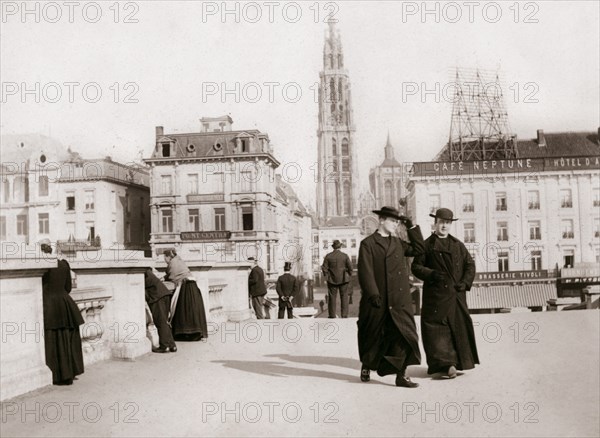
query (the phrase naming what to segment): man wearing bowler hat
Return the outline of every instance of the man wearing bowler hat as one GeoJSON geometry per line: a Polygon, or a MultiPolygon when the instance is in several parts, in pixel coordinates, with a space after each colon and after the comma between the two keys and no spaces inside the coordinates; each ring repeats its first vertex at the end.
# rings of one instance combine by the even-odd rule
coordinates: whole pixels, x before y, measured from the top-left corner
{"type": "Polygon", "coordinates": [[[288,320],[293,318],[293,306],[292,301],[294,297],[298,293],[299,283],[296,277],[290,274],[291,268],[291,262],[285,262],[284,267],[284,274],[278,277],[276,287],[276,291],[279,297],[278,319],[283,319],[286,308],[288,320]]]}
{"type": "Polygon", "coordinates": [[[360,245],[358,263],[358,274],[361,292],[358,321],[358,345],[361,364],[361,381],[366,382],[370,381],[370,370],[376,370],[379,376],[396,374],[395,386],[413,388],[419,385],[406,376],[407,366],[420,364],[420,352],[412,302],[409,280],[409,258],[423,253],[423,240],[419,226],[413,226],[411,220],[391,206],[372,211],[379,216],[379,227],[374,233],[363,240],[360,245]],[[404,241],[395,236],[398,223],[405,225],[410,243],[404,241]]]}
{"type": "Polygon", "coordinates": [[[322,268],[323,274],[328,286],[328,318],[336,318],[336,297],[339,289],[341,301],[341,318],[347,318],[348,314],[348,305],[349,301],[348,292],[348,288],[353,269],[349,256],[340,250],[342,243],[338,240],[334,240],[332,245],[333,251],[325,256],[322,268]]]}
{"type": "Polygon", "coordinates": [[[433,374],[435,378],[455,378],[458,370],[472,369],[479,361],[475,340],[473,325],[467,305],[466,291],[470,290],[475,276],[475,263],[463,243],[449,233],[452,222],[456,221],[451,210],[440,207],[433,216],[435,232],[425,240],[425,252],[413,260],[412,272],[418,278],[424,281],[421,320],[421,332],[428,365],[428,374],[433,374]]]}

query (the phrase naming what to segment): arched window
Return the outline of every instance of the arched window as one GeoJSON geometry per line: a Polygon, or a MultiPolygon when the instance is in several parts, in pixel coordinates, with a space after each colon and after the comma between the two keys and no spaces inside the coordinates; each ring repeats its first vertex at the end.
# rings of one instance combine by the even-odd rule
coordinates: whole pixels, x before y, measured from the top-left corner
{"type": "Polygon", "coordinates": [[[331,106],[331,115],[334,116],[336,111],[336,107],[335,103],[332,103],[331,106]]]}
{"type": "Polygon", "coordinates": [[[346,138],[344,138],[342,142],[342,149],[341,154],[344,156],[348,156],[349,154],[349,146],[348,139],[346,138]]]}
{"type": "Polygon", "coordinates": [[[342,68],[343,66],[343,61],[342,54],[338,54],[338,68],[342,68]]]}
{"type": "Polygon", "coordinates": [[[329,55],[330,61],[330,68],[334,69],[334,58],[333,54],[331,54],[329,55]]]}
{"type": "Polygon", "coordinates": [[[340,102],[343,101],[342,95],[343,89],[342,82],[342,78],[339,78],[338,85],[338,99],[340,102]]]}
{"type": "Polygon", "coordinates": [[[351,214],[351,186],[349,181],[345,181],[343,185],[343,210],[344,214],[348,215],[351,214]]]}
{"type": "Polygon", "coordinates": [[[334,210],[333,214],[337,216],[339,211],[339,197],[340,191],[339,182],[336,181],[334,184],[334,203],[333,201],[334,206],[334,210]]]}
{"type": "Polygon", "coordinates": [[[393,202],[393,185],[391,181],[387,180],[386,180],[384,184],[384,201],[385,205],[390,206],[395,206],[395,202],[393,202]]]}
{"type": "Polygon", "coordinates": [[[332,147],[331,152],[332,150],[332,156],[336,156],[337,154],[337,150],[336,139],[334,138],[332,138],[332,147]]]}
{"type": "Polygon", "coordinates": [[[335,102],[336,100],[335,82],[334,78],[331,78],[330,81],[330,96],[331,102],[335,102]]]}

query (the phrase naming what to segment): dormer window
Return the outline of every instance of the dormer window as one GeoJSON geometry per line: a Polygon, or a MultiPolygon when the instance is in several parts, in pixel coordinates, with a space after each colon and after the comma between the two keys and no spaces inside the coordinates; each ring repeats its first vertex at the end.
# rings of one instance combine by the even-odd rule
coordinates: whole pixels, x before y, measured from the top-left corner
{"type": "Polygon", "coordinates": [[[241,152],[248,152],[247,145],[247,139],[241,139],[241,152]]]}
{"type": "Polygon", "coordinates": [[[162,156],[165,157],[170,157],[170,143],[163,143],[162,146],[162,156]]]}

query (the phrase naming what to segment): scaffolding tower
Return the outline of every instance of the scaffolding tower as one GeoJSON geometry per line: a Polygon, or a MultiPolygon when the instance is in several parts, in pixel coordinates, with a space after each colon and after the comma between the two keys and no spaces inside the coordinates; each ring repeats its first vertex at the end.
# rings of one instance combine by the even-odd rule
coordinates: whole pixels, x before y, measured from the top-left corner
{"type": "Polygon", "coordinates": [[[454,85],[454,95],[448,148],[450,161],[463,161],[517,158],[517,143],[516,136],[511,133],[508,121],[508,115],[504,105],[503,94],[498,72],[491,72],[478,69],[471,69],[457,68],[453,75],[454,85]]]}

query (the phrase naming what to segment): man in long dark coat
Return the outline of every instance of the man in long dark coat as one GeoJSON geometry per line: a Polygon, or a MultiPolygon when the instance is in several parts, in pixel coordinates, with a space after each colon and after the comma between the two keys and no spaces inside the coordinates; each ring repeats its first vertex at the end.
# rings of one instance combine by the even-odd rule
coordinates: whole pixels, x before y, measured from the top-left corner
{"type": "Polygon", "coordinates": [[[341,305],[341,318],[347,318],[348,314],[349,294],[348,296],[349,284],[353,269],[349,256],[340,250],[342,244],[339,240],[335,240],[332,244],[333,251],[329,253],[324,257],[324,261],[322,267],[323,276],[327,283],[328,287],[328,318],[336,318],[336,296],[339,289],[341,305]]]}
{"type": "Polygon", "coordinates": [[[473,325],[467,305],[466,291],[470,290],[475,276],[475,263],[463,243],[449,233],[450,226],[454,220],[452,210],[440,207],[435,215],[429,215],[435,218],[435,232],[425,242],[425,252],[413,260],[412,271],[415,276],[424,281],[421,320],[422,338],[428,365],[428,373],[444,378],[455,378],[458,370],[472,369],[479,361],[475,340],[473,325]]]}
{"type": "Polygon", "coordinates": [[[419,386],[405,375],[407,366],[420,364],[420,353],[409,282],[409,263],[407,259],[423,252],[423,240],[419,226],[413,226],[410,219],[399,214],[397,209],[390,207],[384,207],[374,211],[379,217],[379,227],[377,231],[363,240],[360,245],[358,263],[358,274],[361,292],[358,321],[358,340],[359,354],[362,365],[361,374],[361,381],[370,381],[369,370],[377,370],[378,375],[396,374],[396,386],[413,388],[419,386]],[[408,230],[410,244],[394,236],[399,222],[403,223],[408,230]]]}

